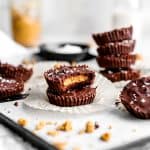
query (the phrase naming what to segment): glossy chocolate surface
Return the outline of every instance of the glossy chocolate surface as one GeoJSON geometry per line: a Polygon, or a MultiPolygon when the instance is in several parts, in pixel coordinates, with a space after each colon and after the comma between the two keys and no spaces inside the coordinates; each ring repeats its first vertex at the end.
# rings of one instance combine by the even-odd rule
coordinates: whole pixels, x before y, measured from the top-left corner
{"type": "Polygon", "coordinates": [[[145,119],[150,118],[150,77],[145,77],[132,81],[126,85],[120,95],[121,101],[127,109],[130,112],[137,117],[145,119]]]}

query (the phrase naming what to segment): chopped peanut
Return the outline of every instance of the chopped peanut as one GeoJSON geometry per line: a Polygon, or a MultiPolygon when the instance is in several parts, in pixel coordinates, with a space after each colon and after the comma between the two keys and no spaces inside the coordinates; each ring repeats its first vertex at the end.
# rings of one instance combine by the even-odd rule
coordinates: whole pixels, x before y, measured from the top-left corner
{"type": "Polygon", "coordinates": [[[45,125],[50,125],[55,124],[53,122],[49,121],[45,123],[47,124],[45,125]]]}
{"type": "Polygon", "coordinates": [[[22,64],[26,65],[35,64],[37,62],[35,61],[37,60],[33,59],[28,60],[30,59],[24,59],[22,62],[22,64]]]}
{"type": "Polygon", "coordinates": [[[45,121],[41,121],[36,125],[35,130],[40,130],[44,128],[46,124],[46,122],[45,121]]]}
{"type": "Polygon", "coordinates": [[[85,133],[85,130],[81,130],[77,133],[80,135],[85,133]]]}
{"type": "Polygon", "coordinates": [[[67,144],[66,142],[57,142],[53,143],[54,146],[55,147],[59,150],[64,150],[67,144]]]}
{"type": "Polygon", "coordinates": [[[136,59],[140,61],[143,60],[143,56],[140,54],[136,54],[136,59]]]}
{"type": "Polygon", "coordinates": [[[112,127],[113,126],[109,125],[108,129],[112,129],[112,127]]]}
{"type": "Polygon", "coordinates": [[[72,66],[76,66],[77,64],[77,62],[76,61],[72,61],[71,64],[72,66]]]}
{"type": "Polygon", "coordinates": [[[61,66],[61,64],[59,63],[57,63],[54,65],[54,69],[60,68],[61,66]]]}
{"type": "Polygon", "coordinates": [[[81,150],[80,147],[74,147],[73,150],[81,150]]]}
{"type": "Polygon", "coordinates": [[[111,136],[111,134],[106,132],[107,133],[101,134],[103,135],[99,138],[103,141],[107,141],[106,142],[110,140],[111,136]]]}
{"type": "Polygon", "coordinates": [[[59,132],[54,130],[51,130],[47,132],[47,135],[54,136],[60,135],[59,134],[59,132]]]}
{"type": "Polygon", "coordinates": [[[65,121],[62,125],[58,126],[57,130],[66,131],[71,131],[72,129],[72,122],[68,120],[69,121],[65,121]]]}
{"type": "Polygon", "coordinates": [[[90,133],[94,132],[95,128],[95,126],[93,122],[89,121],[86,123],[86,127],[85,131],[86,133],[90,133]]]}
{"type": "Polygon", "coordinates": [[[18,119],[18,124],[23,127],[27,125],[27,120],[26,120],[22,118],[18,119]]]}

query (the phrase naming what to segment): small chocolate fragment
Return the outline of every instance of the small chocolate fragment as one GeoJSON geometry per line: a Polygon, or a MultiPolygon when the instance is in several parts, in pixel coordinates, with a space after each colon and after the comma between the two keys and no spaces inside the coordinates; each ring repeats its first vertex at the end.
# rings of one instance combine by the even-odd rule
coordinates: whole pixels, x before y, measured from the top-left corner
{"type": "Polygon", "coordinates": [[[17,107],[18,106],[18,102],[15,102],[14,105],[15,106],[17,107]]]}
{"type": "Polygon", "coordinates": [[[110,31],[102,33],[93,34],[93,38],[97,45],[104,45],[106,43],[114,42],[118,41],[129,40],[132,38],[133,28],[132,26],[129,27],[117,29],[110,31]]]}
{"type": "Polygon", "coordinates": [[[23,91],[24,87],[24,85],[22,81],[18,81],[14,79],[12,79],[4,78],[0,77],[0,100],[11,97],[12,96],[18,95],[19,93],[23,91]]]}
{"type": "Polygon", "coordinates": [[[140,77],[140,71],[129,68],[125,69],[127,68],[123,69],[122,68],[120,69],[115,69],[117,70],[113,69],[107,69],[100,71],[101,74],[113,82],[121,81],[124,80],[124,81],[136,79],[140,77]]]}
{"type": "Polygon", "coordinates": [[[98,129],[99,127],[99,126],[98,122],[95,122],[95,129],[98,129]]]}
{"type": "Polygon", "coordinates": [[[143,77],[139,79],[135,80],[132,81],[125,86],[122,91],[120,95],[120,98],[122,103],[130,113],[139,118],[144,119],[150,119],[150,76],[148,77],[143,77]]]}
{"type": "Polygon", "coordinates": [[[95,97],[96,93],[96,89],[94,88],[89,87],[85,87],[81,89],[76,89],[71,91],[67,91],[66,93],[58,95],[59,94],[54,94],[49,87],[47,91],[47,95],[49,99],[49,101],[50,103],[58,106],[63,106],[61,107],[65,106],[67,107],[71,106],[75,106],[84,105],[92,103],[95,97]]]}
{"type": "Polygon", "coordinates": [[[103,44],[105,45],[100,45],[97,50],[98,54],[101,55],[111,55],[115,54],[113,55],[124,54],[128,54],[132,52],[133,52],[135,45],[135,40],[126,40],[124,41],[111,43],[103,44]]]}
{"type": "Polygon", "coordinates": [[[33,71],[32,69],[28,69],[22,66],[23,65],[15,66],[5,63],[3,64],[4,63],[0,63],[0,75],[5,78],[11,78],[19,80],[27,81],[31,76],[33,72],[33,71]]]}
{"type": "Polygon", "coordinates": [[[117,56],[113,55],[99,56],[98,55],[96,59],[98,64],[100,67],[109,68],[130,68],[131,65],[135,63],[136,59],[136,55],[132,54],[133,55],[129,54],[131,55],[119,55],[117,56]]]}
{"type": "Polygon", "coordinates": [[[49,86],[49,89],[51,89],[53,93],[57,93],[58,94],[63,93],[69,90],[77,88],[81,88],[85,86],[90,85],[93,83],[95,76],[95,72],[89,69],[88,66],[84,65],[80,65],[76,66],[61,66],[57,68],[51,69],[44,73],[45,78],[49,86]]]}

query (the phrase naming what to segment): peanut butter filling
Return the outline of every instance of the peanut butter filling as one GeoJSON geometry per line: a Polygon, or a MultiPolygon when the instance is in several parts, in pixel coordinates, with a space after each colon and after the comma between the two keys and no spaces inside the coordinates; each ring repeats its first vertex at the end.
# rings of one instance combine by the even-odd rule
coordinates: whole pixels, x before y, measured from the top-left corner
{"type": "Polygon", "coordinates": [[[73,84],[83,82],[89,79],[88,78],[88,77],[84,75],[76,75],[78,76],[73,76],[68,78],[64,80],[64,83],[63,83],[65,87],[66,87],[73,84]]]}

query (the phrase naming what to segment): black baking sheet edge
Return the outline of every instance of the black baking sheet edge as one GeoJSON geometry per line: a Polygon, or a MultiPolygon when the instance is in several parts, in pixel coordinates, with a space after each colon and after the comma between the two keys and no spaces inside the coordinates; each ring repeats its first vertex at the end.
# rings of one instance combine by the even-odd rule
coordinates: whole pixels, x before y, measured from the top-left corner
{"type": "Polygon", "coordinates": [[[40,150],[56,150],[56,148],[55,148],[51,145],[39,137],[33,134],[33,133],[26,129],[22,127],[10,119],[6,116],[4,114],[0,113],[0,124],[2,124],[9,129],[21,137],[26,141],[30,143],[32,145],[40,150]]]}

